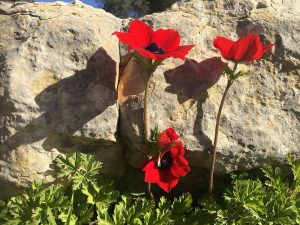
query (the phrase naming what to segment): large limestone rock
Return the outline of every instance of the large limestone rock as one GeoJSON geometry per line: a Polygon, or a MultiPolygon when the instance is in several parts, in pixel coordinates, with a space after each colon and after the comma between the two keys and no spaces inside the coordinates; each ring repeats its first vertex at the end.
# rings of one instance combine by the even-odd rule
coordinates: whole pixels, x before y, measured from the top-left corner
{"type": "Polygon", "coordinates": [[[1,197],[9,193],[14,187],[25,186],[31,181],[50,177],[51,163],[58,154],[75,151],[91,152],[96,154],[100,160],[105,162],[103,171],[112,174],[121,174],[123,170],[122,146],[117,139],[118,110],[116,86],[118,79],[118,67],[119,61],[118,40],[112,37],[113,32],[121,29],[121,20],[100,9],[96,9],[81,3],[67,4],[60,2],[48,4],[42,3],[35,3],[31,4],[21,3],[13,4],[0,1],[0,181],[1,197]]]}
{"type": "MultiPolygon", "coordinates": [[[[104,172],[112,174],[121,174],[124,167],[122,145],[118,133],[127,144],[125,155],[132,166],[139,166],[146,156],[139,150],[143,135],[142,121],[144,81],[143,72],[128,55],[120,58],[118,39],[110,34],[117,30],[125,30],[129,20],[121,20],[100,9],[95,9],[79,2],[73,4],[57,3],[13,3],[0,2],[0,190],[0,198],[35,180],[44,179],[51,179],[51,163],[58,154],[76,151],[93,152],[104,164],[104,172]],[[121,77],[118,85],[119,62],[121,66],[121,77]]],[[[172,28],[178,30],[182,37],[182,44],[195,44],[186,61],[168,59],[156,71],[150,90],[149,114],[152,129],[156,126],[163,128],[173,127],[180,133],[188,151],[187,156],[193,168],[189,177],[200,184],[207,180],[200,176],[208,166],[217,110],[227,80],[221,75],[224,65],[217,50],[212,47],[212,41],[215,36],[222,35],[234,39],[249,32],[257,32],[261,34],[264,42],[276,43],[276,47],[260,61],[247,65],[239,65],[240,69],[252,71],[252,76],[239,79],[231,89],[223,112],[218,149],[217,172],[221,174],[233,170],[254,168],[265,163],[282,163],[288,153],[299,154],[300,112],[300,88],[299,84],[300,62],[300,29],[298,25],[300,21],[299,0],[229,0],[199,1],[193,0],[176,3],[165,12],[144,17],[145,21],[157,28],[172,28]]],[[[183,181],[184,187],[191,187],[190,183],[183,181]]]]}
{"type": "MultiPolygon", "coordinates": [[[[156,70],[150,89],[149,117],[152,130],[157,126],[163,129],[173,127],[179,132],[189,152],[188,156],[191,166],[209,168],[209,153],[211,149],[217,111],[226,83],[226,78],[221,75],[224,65],[212,43],[214,37],[220,35],[235,39],[250,32],[258,32],[265,43],[275,43],[276,47],[261,60],[248,65],[239,65],[239,69],[250,70],[253,74],[248,77],[242,77],[233,85],[227,98],[222,117],[219,138],[216,172],[222,174],[229,171],[249,169],[261,166],[265,163],[282,164],[288,153],[296,154],[300,153],[300,56],[300,2],[287,0],[283,1],[275,0],[264,1],[260,0],[232,0],[198,1],[194,0],[176,3],[168,11],[147,16],[142,19],[157,28],[174,28],[181,34],[183,44],[195,44],[186,61],[168,59],[156,70]]],[[[131,150],[126,153],[131,165],[139,166],[145,156],[140,150],[143,134],[142,116],[144,83],[143,72],[132,59],[123,69],[119,87],[119,96],[121,116],[121,133],[131,150]]]]}

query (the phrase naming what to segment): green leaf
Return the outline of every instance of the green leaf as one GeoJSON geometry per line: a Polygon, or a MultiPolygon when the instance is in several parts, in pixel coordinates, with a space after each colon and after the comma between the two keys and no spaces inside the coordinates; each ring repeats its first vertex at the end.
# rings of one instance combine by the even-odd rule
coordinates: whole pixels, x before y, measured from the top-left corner
{"type": "Polygon", "coordinates": [[[73,155],[69,156],[62,155],[58,156],[56,160],[56,164],[58,168],[58,177],[61,178],[67,179],[67,181],[72,183],[73,190],[77,190],[81,189],[85,185],[91,184],[94,185],[97,181],[97,177],[99,174],[102,167],[102,162],[96,161],[92,155],[85,154],[81,153],[74,153],[73,155]]]}
{"type": "Polygon", "coordinates": [[[163,62],[162,60],[158,61],[145,58],[141,56],[137,53],[134,55],[134,59],[137,64],[141,66],[146,73],[147,79],[152,75],[157,68],[159,66],[163,64],[163,62]]]}
{"type": "Polygon", "coordinates": [[[251,74],[251,72],[249,71],[240,71],[236,73],[235,72],[234,70],[233,70],[227,65],[224,70],[224,74],[226,75],[228,80],[231,81],[233,81],[240,77],[245,76],[250,76],[251,74]]]}
{"type": "Polygon", "coordinates": [[[13,224],[15,220],[17,224],[18,223],[25,224],[29,223],[32,224],[37,224],[41,223],[44,224],[48,223],[52,224],[56,224],[56,218],[58,218],[60,211],[70,207],[70,203],[63,193],[62,189],[62,185],[52,185],[48,186],[45,182],[35,182],[28,188],[24,194],[11,198],[7,205],[7,220],[10,221],[8,224],[13,224]]]}
{"type": "Polygon", "coordinates": [[[77,221],[78,220],[76,216],[71,213],[73,212],[72,209],[67,210],[69,211],[62,212],[59,216],[59,218],[64,224],[69,225],[76,225],[77,221]]]}
{"type": "Polygon", "coordinates": [[[107,211],[105,212],[97,210],[97,218],[98,224],[105,225],[114,225],[114,223],[109,214],[107,211]]]}
{"type": "Polygon", "coordinates": [[[151,139],[150,137],[151,142],[154,142],[156,144],[159,134],[160,136],[161,130],[159,129],[160,128],[156,126],[152,131],[151,129],[151,139]]]}
{"type": "Polygon", "coordinates": [[[234,75],[233,76],[233,80],[235,80],[240,77],[245,76],[250,76],[251,74],[251,72],[249,71],[240,71],[234,75]]]}
{"type": "Polygon", "coordinates": [[[5,216],[7,213],[7,207],[5,201],[1,200],[0,201],[0,224],[2,222],[5,217],[5,216]]]}
{"type": "Polygon", "coordinates": [[[51,209],[49,208],[47,208],[47,212],[48,218],[47,219],[49,223],[49,225],[57,225],[56,221],[51,209]]]}
{"type": "Polygon", "coordinates": [[[228,80],[233,80],[234,78],[234,71],[230,69],[230,68],[227,64],[224,70],[225,75],[226,75],[228,80]]]}
{"type": "Polygon", "coordinates": [[[288,161],[292,168],[292,171],[294,176],[294,180],[297,185],[300,185],[300,158],[294,157],[296,156],[289,155],[288,157],[288,161]]]}
{"type": "Polygon", "coordinates": [[[185,213],[189,212],[192,208],[191,205],[193,201],[191,194],[187,193],[185,193],[180,196],[181,197],[174,198],[171,208],[172,208],[172,213],[175,214],[185,213]]]}

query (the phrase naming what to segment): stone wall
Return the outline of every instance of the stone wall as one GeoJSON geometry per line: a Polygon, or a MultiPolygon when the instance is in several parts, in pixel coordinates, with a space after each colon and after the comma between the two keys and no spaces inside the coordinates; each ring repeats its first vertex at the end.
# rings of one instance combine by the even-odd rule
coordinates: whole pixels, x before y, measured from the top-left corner
{"type": "Polygon", "coordinates": [[[118,79],[118,67],[119,63],[118,40],[111,36],[112,32],[121,29],[122,21],[103,11],[80,3],[68,4],[59,2],[51,4],[36,3],[32,4],[22,4],[0,3],[0,57],[1,61],[0,76],[0,116],[1,120],[0,139],[0,184],[9,187],[12,183],[22,187],[34,180],[46,178],[50,179],[52,161],[58,154],[75,151],[79,151],[95,153],[101,161],[106,162],[104,166],[104,172],[119,175],[123,173],[124,163],[122,154],[123,148],[118,138],[118,123],[119,113],[116,88],[118,79]]]}
{"type": "MultiPolygon", "coordinates": [[[[0,197],[14,192],[16,188],[25,186],[34,180],[51,179],[52,161],[58,154],[76,151],[94,153],[104,164],[104,173],[122,175],[127,163],[137,168],[146,156],[139,151],[143,132],[142,119],[144,82],[143,73],[130,57],[131,56],[112,34],[115,31],[126,30],[130,19],[121,20],[102,10],[93,8],[76,1],[74,4],[56,3],[14,3],[0,2],[0,186],[2,191],[0,197]]],[[[191,177],[198,178],[197,171],[208,168],[217,109],[227,80],[221,75],[224,65],[217,50],[212,47],[213,37],[220,35],[235,39],[249,32],[258,32],[266,43],[275,43],[276,47],[261,60],[249,65],[240,65],[240,69],[252,71],[252,75],[238,80],[231,89],[223,112],[221,123],[216,173],[221,174],[234,170],[241,170],[259,167],[266,163],[283,164],[287,153],[300,154],[300,26],[300,2],[296,0],[227,0],[201,1],[192,0],[175,3],[168,11],[146,16],[141,19],[157,28],[172,28],[177,30],[182,37],[181,44],[195,44],[186,61],[168,59],[156,70],[150,90],[149,114],[152,128],[158,126],[163,129],[173,126],[180,134],[188,151],[187,156],[194,172],[191,177]]]]}
{"type": "MultiPolygon", "coordinates": [[[[222,74],[224,64],[219,57],[218,50],[213,47],[212,42],[215,36],[224,36],[233,39],[251,32],[259,33],[265,43],[275,43],[276,45],[272,52],[265,54],[262,60],[246,65],[239,65],[238,69],[250,70],[253,75],[241,78],[232,86],[223,111],[219,139],[216,172],[220,174],[234,170],[243,170],[259,167],[266,163],[282,164],[288,153],[300,153],[299,133],[300,129],[300,76],[300,48],[298,44],[300,40],[300,29],[298,25],[300,18],[300,1],[237,1],[214,0],[216,1],[185,1],[174,4],[171,9],[161,13],[147,16],[142,18],[156,28],[173,28],[181,34],[183,44],[195,44],[186,61],[174,60],[166,60],[155,73],[151,88],[151,101],[149,105],[151,129],[157,126],[162,128],[173,127],[181,134],[187,149],[191,151],[188,156],[191,166],[209,168],[209,152],[212,146],[217,110],[226,85],[226,79],[222,74]]],[[[142,73],[132,60],[125,67],[121,76],[119,88],[119,94],[121,114],[121,133],[123,138],[133,151],[127,153],[130,163],[137,166],[144,156],[138,153],[138,143],[142,141],[143,128],[142,121],[142,110],[143,88],[136,88],[144,83],[142,73]]]]}

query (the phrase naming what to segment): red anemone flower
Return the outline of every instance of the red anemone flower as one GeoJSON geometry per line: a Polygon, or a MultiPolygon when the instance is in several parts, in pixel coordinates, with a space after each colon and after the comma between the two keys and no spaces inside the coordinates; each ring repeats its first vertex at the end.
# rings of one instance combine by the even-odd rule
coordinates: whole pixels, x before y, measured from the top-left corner
{"type": "Polygon", "coordinates": [[[185,151],[181,142],[177,141],[168,147],[166,151],[164,151],[161,155],[157,156],[150,160],[146,161],[143,165],[141,169],[145,172],[145,182],[151,183],[155,183],[166,192],[170,192],[170,190],[178,184],[179,178],[185,176],[190,170],[188,163],[184,156],[185,151]]]}
{"type": "Polygon", "coordinates": [[[127,32],[116,32],[112,33],[118,37],[120,41],[128,45],[129,50],[133,49],[137,51],[141,56],[155,60],[162,60],[170,57],[177,58],[184,60],[185,57],[194,45],[179,46],[180,42],[180,37],[178,32],[172,29],[159,29],[155,31],[150,27],[146,24],[139,20],[131,21],[127,32]]]}
{"type": "Polygon", "coordinates": [[[247,62],[257,60],[261,58],[264,52],[268,51],[269,50],[274,46],[273,44],[263,45],[262,44],[260,40],[260,38],[258,34],[249,34],[247,35],[242,37],[237,41],[235,42],[228,39],[224,37],[216,37],[214,40],[213,45],[220,50],[221,54],[225,59],[236,62],[247,62]]]}
{"type": "Polygon", "coordinates": [[[160,133],[157,139],[158,148],[161,150],[163,150],[174,141],[178,139],[179,137],[179,136],[175,131],[173,128],[168,128],[160,133]]]}

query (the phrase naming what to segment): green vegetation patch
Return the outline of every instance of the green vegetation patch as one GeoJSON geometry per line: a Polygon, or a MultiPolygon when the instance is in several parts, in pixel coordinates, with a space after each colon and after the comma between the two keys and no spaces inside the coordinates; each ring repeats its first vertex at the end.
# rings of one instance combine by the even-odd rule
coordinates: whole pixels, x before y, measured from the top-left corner
{"type": "Polygon", "coordinates": [[[295,157],[287,157],[293,173],[293,180],[287,178],[280,168],[274,168],[267,166],[262,169],[264,176],[260,178],[245,178],[245,175],[232,175],[232,186],[226,190],[221,199],[217,201],[207,197],[202,198],[196,202],[188,192],[172,199],[163,198],[153,200],[146,198],[144,193],[131,193],[121,194],[116,188],[114,180],[101,174],[102,163],[95,160],[93,156],[81,153],[75,153],[70,156],[59,156],[55,162],[57,169],[57,179],[53,184],[43,181],[34,183],[21,195],[13,197],[6,203],[0,200],[0,223],[7,225],[33,225],[37,224],[50,225],[66,224],[71,225],[84,224],[117,225],[195,225],[222,224],[226,225],[253,224],[287,225],[300,224],[300,160],[295,157]]]}

